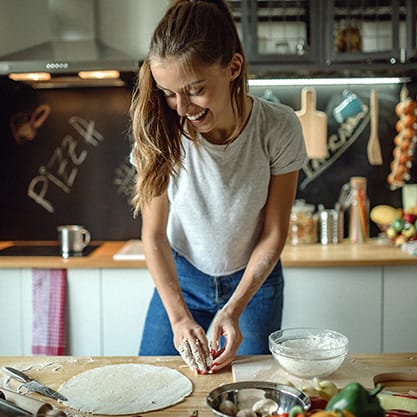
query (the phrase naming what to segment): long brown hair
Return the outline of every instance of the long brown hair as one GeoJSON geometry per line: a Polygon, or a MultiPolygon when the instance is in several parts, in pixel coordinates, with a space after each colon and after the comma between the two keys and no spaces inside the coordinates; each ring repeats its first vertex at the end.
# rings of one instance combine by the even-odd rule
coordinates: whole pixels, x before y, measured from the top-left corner
{"type": "Polygon", "coordinates": [[[231,99],[236,126],[231,138],[237,133],[244,108],[244,103],[247,92],[247,71],[243,48],[230,10],[224,0],[176,0],[169,8],[158,24],[152,36],[148,53],[139,71],[137,83],[134,89],[130,111],[135,142],[133,149],[133,159],[137,168],[135,194],[132,200],[136,215],[154,197],[161,195],[167,188],[170,177],[176,174],[181,166],[182,151],[181,136],[185,135],[191,140],[195,140],[195,132],[175,111],[169,108],[163,93],[158,89],[151,73],[150,66],[152,59],[173,57],[180,59],[185,71],[190,71],[193,65],[212,65],[217,63],[224,67],[230,63],[235,53],[243,55],[243,63],[241,73],[231,84],[231,99]]]}

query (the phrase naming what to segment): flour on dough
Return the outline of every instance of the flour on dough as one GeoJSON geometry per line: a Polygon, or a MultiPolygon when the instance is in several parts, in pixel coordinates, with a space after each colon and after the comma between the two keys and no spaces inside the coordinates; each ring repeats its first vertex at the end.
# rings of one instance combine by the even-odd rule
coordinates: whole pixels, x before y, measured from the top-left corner
{"type": "Polygon", "coordinates": [[[164,408],[180,402],[192,392],[192,382],[181,373],[168,367],[139,364],[114,364],[92,369],[76,375],[60,386],[59,392],[68,398],[66,405],[74,409],[95,414],[117,415],[122,414],[135,414],[164,408]]]}

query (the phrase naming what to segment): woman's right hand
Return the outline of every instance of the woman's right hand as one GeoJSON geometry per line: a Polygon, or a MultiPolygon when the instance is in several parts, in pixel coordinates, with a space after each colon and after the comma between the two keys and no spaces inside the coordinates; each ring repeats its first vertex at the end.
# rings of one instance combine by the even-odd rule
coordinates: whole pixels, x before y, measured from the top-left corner
{"type": "Polygon", "coordinates": [[[213,362],[208,342],[204,329],[200,326],[192,319],[189,318],[173,325],[172,327],[174,335],[174,344],[186,364],[195,371],[200,374],[206,374],[211,368],[213,362]]]}
{"type": "Polygon", "coordinates": [[[212,369],[214,372],[230,364],[236,356],[239,347],[243,339],[239,325],[239,318],[229,313],[227,308],[224,308],[219,311],[214,320],[212,326],[213,338],[212,342],[216,348],[220,345],[220,338],[224,338],[225,342],[224,347],[219,351],[215,353],[216,357],[212,369]]]}

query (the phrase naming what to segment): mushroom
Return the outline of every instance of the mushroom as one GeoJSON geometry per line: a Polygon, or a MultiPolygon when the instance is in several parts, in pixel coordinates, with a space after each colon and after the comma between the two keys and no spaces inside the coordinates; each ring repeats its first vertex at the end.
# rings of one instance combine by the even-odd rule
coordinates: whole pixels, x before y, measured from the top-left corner
{"type": "Polygon", "coordinates": [[[258,401],[253,405],[252,410],[258,415],[262,417],[269,416],[273,414],[278,409],[278,405],[274,400],[265,398],[258,401]]]}
{"type": "Polygon", "coordinates": [[[231,416],[235,416],[238,410],[237,406],[236,405],[233,401],[229,400],[224,400],[220,403],[219,407],[219,411],[227,415],[231,416]]]}
{"type": "Polygon", "coordinates": [[[244,409],[239,410],[235,417],[258,417],[255,411],[252,410],[248,408],[244,408],[244,409]]]}

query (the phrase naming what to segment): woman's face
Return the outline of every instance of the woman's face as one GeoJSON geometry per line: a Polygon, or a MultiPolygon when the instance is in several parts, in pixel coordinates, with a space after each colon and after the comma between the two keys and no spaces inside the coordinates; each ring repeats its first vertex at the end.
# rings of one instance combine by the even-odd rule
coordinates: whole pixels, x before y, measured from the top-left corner
{"type": "Polygon", "coordinates": [[[164,93],[168,106],[177,112],[178,116],[185,117],[194,128],[209,140],[220,143],[228,137],[234,131],[235,125],[230,94],[231,83],[241,72],[241,55],[236,53],[230,64],[224,68],[217,64],[206,66],[196,66],[190,74],[186,75],[180,61],[173,57],[162,59],[153,59],[151,63],[151,72],[158,88],[164,93]]]}

